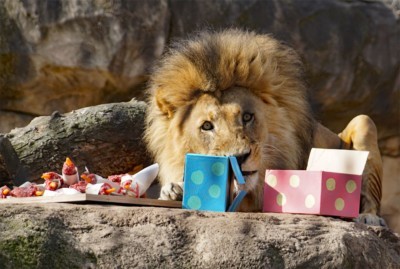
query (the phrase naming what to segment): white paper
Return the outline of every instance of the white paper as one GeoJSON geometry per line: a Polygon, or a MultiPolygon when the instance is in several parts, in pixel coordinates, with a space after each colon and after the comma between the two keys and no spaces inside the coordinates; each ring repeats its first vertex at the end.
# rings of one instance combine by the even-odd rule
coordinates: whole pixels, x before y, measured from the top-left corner
{"type": "Polygon", "coordinates": [[[80,192],[75,189],[71,188],[60,188],[55,191],[47,190],[44,191],[43,196],[46,197],[57,196],[64,195],[68,195],[79,194],[80,192]]]}
{"type": "Polygon", "coordinates": [[[106,179],[96,174],[95,175],[96,183],[104,183],[109,179],[106,179]]]}
{"type": "Polygon", "coordinates": [[[86,192],[87,194],[91,194],[98,195],[100,190],[104,183],[90,184],[89,182],[86,187],[86,192]]]}
{"type": "Polygon", "coordinates": [[[117,183],[102,177],[95,175],[96,180],[96,184],[101,183],[107,183],[111,185],[112,184],[117,184],[119,187],[119,184],[117,183]]]}
{"type": "Polygon", "coordinates": [[[19,186],[20,187],[28,187],[32,185],[32,183],[28,181],[19,186]]]}
{"type": "Polygon", "coordinates": [[[348,150],[326,149],[313,148],[311,151],[308,162],[307,169],[305,170],[312,171],[323,171],[341,173],[349,174],[362,175],[368,156],[369,152],[367,151],[348,150]]]}
{"type": "Polygon", "coordinates": [[[132,184],[137,183],[138,183],[139,187],[139,196],[143,195],[145,193],[157,176],[159,171],[159,167],[158,163],[156,163],[143,169],[137,173],[132,176],[132,184]]]}

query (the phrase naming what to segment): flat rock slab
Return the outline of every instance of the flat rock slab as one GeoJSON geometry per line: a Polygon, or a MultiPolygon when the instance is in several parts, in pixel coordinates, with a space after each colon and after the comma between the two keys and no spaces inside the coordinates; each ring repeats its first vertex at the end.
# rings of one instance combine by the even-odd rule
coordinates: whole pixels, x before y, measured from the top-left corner
{"type": "Polygon", "coordinates": [[[200,212],[176,209],[89,204],[55,204],[4,205],[0,206],[0,268],[261,268],[400,268],[400,238],[385,228],[372,227],[336,219],[317,216],[255,213],[222,213],[200,212]]]}

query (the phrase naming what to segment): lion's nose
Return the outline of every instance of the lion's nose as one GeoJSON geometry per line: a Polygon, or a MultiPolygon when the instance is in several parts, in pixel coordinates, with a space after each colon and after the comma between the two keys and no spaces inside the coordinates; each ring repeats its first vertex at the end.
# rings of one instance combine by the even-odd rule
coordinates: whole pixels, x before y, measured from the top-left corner
{"type": "Polygon", "coordinates": [[[247,153],[239,155],[235,155],[236,158],[238,162],[239,166],[241,166],[246,160],[250,155],[250,152],[247,153]]]}

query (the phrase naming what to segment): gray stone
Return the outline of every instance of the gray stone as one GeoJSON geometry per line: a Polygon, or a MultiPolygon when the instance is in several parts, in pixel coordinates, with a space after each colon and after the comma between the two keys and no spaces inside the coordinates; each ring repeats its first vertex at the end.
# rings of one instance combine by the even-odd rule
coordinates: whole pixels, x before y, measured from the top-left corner
{"type": "Polygon", "coordinates": [[[1,205],[0,211],[0,268],[7,268],[247,268],[400,268],[400,238],[385,228],[372,227],[320,216],[253,213],[215,213],[197,212],[185,210],[144,207],[125,207],[121,206],[57,204],[33,205],[1,205]]]}

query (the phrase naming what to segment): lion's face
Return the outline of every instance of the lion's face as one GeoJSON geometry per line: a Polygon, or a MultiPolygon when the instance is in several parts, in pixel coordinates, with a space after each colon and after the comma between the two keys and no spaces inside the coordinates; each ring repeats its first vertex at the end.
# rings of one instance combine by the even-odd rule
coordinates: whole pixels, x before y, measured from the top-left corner
{"type": "Polygon", "coordinates": [[[216,94],[205,94],[199,97],[197,101],[190,111],[186,111],[186,118],[182,119],[179,114],[176,118],[176,121],[180,121],[182,125],[182,138],[181,142],[185,141],[186,148],[188,152],[225,156],[238,156],[244,176],[248,176],[254,178],[260,169],[261,160],[264,159],[262,146],[266,143],[268,126],[263,115],[264,106],[262,101],[245,88],[236,87],[216,94]]]}

